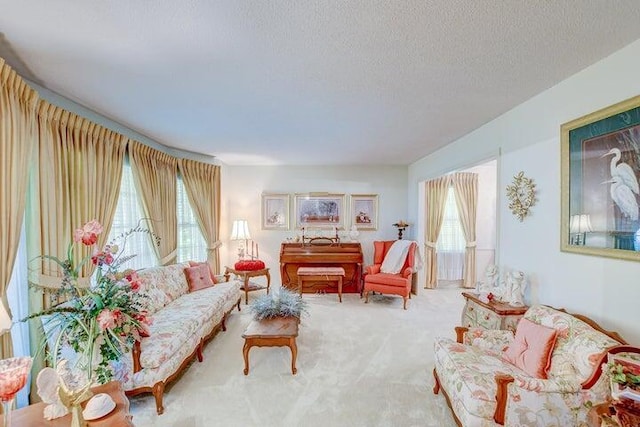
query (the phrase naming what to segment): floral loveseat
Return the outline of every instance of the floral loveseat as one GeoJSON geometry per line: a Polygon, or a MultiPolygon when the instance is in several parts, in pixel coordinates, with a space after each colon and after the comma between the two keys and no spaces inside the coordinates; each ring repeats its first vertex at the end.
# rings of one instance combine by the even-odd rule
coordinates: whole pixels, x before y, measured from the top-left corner
{"type": "Polygon", "coordinates": [[[177,377],[196,355],[199,361],[203,360],[202,350],[205,342],[216,334],[219,329],[226,330],[225,321],[235,305],[240,311],[240,283],[235,281],[219,283],[212,287],[190,292],[184,271],[190,263],[183,263],[146,269],[138,272],[141,282],[141,288],[148,296],[148,314],[151,320],[148,337],[143,338],[125,358],[125,376],[124,388],[129,396],[151,391],[154,395],[158,414],[164,411],[162,400],[165,385],[177,377]]]}
{"type": "Polygon", "coordinates": [[[601,364],[606,361],[607,352],[615,353],[631,350],[619,335],[604,331],[586,317],[574,315],[545,306],[532,306],[523,317],[536,324],[556,329],[555,344],[551,353],[547,379],[536,378],[503,359],[503,350],[514,342],[514,335],[511,331],[456,327],[459,343],[443,337],[434,341],[435,361],[434,375],[435,381],[434,394],[442,389],[459,426],[488,426],[505,425],[510,427],[523,426],[578,426],[585,425],[590,403],[605,402],[611,393],[608,378],[601,374],[601,364]]]}

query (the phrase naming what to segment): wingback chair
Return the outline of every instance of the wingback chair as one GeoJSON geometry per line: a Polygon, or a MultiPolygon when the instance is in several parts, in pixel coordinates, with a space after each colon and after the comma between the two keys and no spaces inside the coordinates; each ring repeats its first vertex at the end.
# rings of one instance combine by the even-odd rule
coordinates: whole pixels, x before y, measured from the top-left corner
{"type": "Polygon", "coordinates": [[[405,262],[399,274],[383,273],[380,271],[384,258],[395,241],[374,241],[374,264],[369,266],[365,267],[364,285],[365,303],[368,303],[368,296],[371,291],[402,296],[404,301],[404,309],[407,310],[407,301],[411,296],[411,285],[415,258],[416,244],[415,242],[410,245],[405,262]]]}

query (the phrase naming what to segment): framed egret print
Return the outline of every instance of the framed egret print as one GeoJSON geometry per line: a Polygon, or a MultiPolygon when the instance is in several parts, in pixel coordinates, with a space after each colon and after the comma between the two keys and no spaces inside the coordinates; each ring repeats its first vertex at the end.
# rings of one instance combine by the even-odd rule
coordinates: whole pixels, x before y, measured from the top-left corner
{"type": "Polygon", "coordinates": [[[309,227],[332,228],[340,229],[344,228],[345,206],[345,199],[344,194],[314,193],[309,193],[305,194],[295,194],[295,228],[309,227]]]}
{"type": "Polygon", "coordinates": [[[290,209],[289,200],[289,194],[262,194],[262,229],[267,230],[289,230],[289,213],[290,209]]]}
{"type": "Polygon", "coordinates": [[[377,230],[378,224],[378,194],[353,194],[350,198],[351,224],[359,230],[377,230]]]}
{"type": "Polygon", "coordinates": [[[638,96],[561,125],[561,181],[562,186],[561,233],[561,251],[640,261],[640,190],[639,186],[640,170],[640,96],[638,96]]]}

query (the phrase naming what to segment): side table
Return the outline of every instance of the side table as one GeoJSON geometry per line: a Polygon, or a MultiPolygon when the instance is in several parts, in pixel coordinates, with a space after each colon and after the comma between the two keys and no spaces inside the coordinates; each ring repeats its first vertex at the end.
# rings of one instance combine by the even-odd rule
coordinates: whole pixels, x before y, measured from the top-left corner
{"type": "MultiPolygon", "coordinates": [[[[94,387],[91,389],[94,395],[100,393],[106,393],[110,395],[116,403],[116,407],[112,412],[101,418],[91,421],[87,421],[89,427],[134,427],[132,420],[132,416],[129,412],[129,402],[124,392],[120,383],[115,380],[106,384],[94,387]]],[[[47,405],[43,401],[35,404],[16,410],[11,413],[12,418],[11,423],[12,427],[68,427],[71,423],[71,414],[52,420],[45,420],[43,416],[44,409],[47,405]]]]}
{"type": "Polygon", "coordinates": [[[269,268],[260,269],[251,271],[237,270],[230,267],[225,267],[225,271],[224,275],[227,282],[229,279],[229,275],[234,274],[239,277],[241,277],[243,281],[243,285],[241,288],[245,293],[245,304],[248,304],[248,295],[250,291],[260,290],[266,288],[268,295],[270,288],[270,277],[269,268]],[[266,287],[256,283],[250,281],[249,279],[252,277],[257,277],[260,276],[266,276],[267,282],[266,287]]]}
{"type": "Polygon", "coordinates": [[[463,310],[461,322],[462,326],[467,327],[481,327],[487,329],[495,329],[508,330],[515,332],[517,324],[529,307],[528,306],[518,307],[511,306],[506,303],[493,300],[489,301],[485,295],[479,295],[463,291],[462,295],[466,300],[466,304],[463,310]]]}

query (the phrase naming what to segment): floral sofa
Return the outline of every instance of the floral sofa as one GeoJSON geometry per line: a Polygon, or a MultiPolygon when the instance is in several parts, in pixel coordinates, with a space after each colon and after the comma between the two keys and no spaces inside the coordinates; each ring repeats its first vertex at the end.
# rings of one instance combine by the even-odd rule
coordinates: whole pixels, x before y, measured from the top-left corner
{"type": "Polygon", "coordinates": [[[124,388],[129,396],[151,391],[155,398],[158,415],[163,412],[163,393],[166,384],[176,378],[196,355],[199,361],[203,360],[202,350],[205,342],[216,334],[219,329],[226,330],[225,320],[235,306],[240,310],[241,284],[235,281],[219,283],[212,287],[195,291],[190,293],[184,270],[189,264],[184,263],[167,266],[156,267],[143,270],[138,273],[141,280],[141,290],[148,295],[147,308],[151,321],[149,328],[149,335],[136,344],[126,359],[124,365],[124,388]]]}
{"type": "Polygon", "coordinates": [[[462,426],[487,426],[505,425],[510,427],[525,426],[585,426],[589,405],[606,401],[610,394],[610,386],[607,377],[601,374],[601,364],[606,361],[607,354],[632,350],[619,335],[605,331],[588,318],[571,314],[545,306],[539,305],[527,309],[524,318],[536,324],[556,329],[555,345],[550,354],[547,379],[541,379],[531,376],[503,358],[503,350],[515,341],[513,332],[502,330],[487,330],[480,328],[457,328],[458,342],[445,338],[436,338],[434,343],[435,359],[434,375],[435,379],[434,394],[442,390],[458,424],[462,426]]]}

